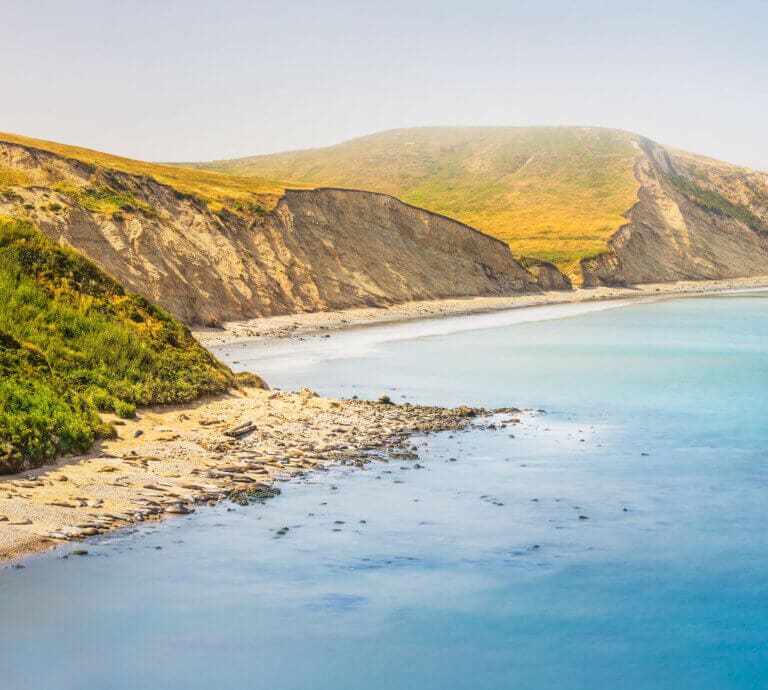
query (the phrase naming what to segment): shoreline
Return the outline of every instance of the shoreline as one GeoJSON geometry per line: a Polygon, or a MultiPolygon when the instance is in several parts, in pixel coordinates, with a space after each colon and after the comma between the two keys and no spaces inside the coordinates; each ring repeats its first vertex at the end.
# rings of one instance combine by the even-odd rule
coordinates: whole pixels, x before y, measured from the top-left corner
{"type": "Polygon", "coordinates": [[[647,298],[651,299],[724,293],[741,290],[768,288],[768,276],[645,284],[629,287],[578,288],[570,291],[552,291],[540,293],[508,296],[453,298],[401,303],[385,307],[361,307],[338,311],[313,312],[265,317],[224,323],[223,328],[192,328],[193,335],[208,349],[241,342],[272,339],[294,339],[345,329],[376,325],[392,324],[417,320],[487,313],[545,305],[647,298]]]}
{"type": "Polygon", "coordinates": [[[492,414],[517,410],[488,411],[465,407],[452,410],[429,406],[324,398],[307,389],[295,392],[250,388],[204,399],[190,405],[139,410],[134,420],[109,420],[117,424],[118,437],[97,442],[87,455],[59,459],[58,463],[0,478],[0,562],[7,567],[19,558],[132,525],[194,512],[196,505],[229,499],[244,505],[274,496],[277,483],[336,464],[359,466],[375,461],[417,461],[412,438],[441,431],[454,431],[480,425],[492,414]]]}
{"type": "MultiPolygon", "coordinates": [[[[409,448],[412,436],[465,428],[482,423],[483,417],[499,411],[457,409],[323,398],[306,389],[296,392],[250,388],[205,398],[188,405],[138,410],[135,420],[120,420],[107,414],[103,417],[117,426],[117,438],[98,441],[89,453],[0,479],[0,560],[6,565],[26,555],[143,522],[193,512],[195,505],[231,499],[248,503],[269,498],[277,484],[299,474],[337,464],[363,465],[376,460],[418,460],[409,448]]],[[[336,330],[519,309],[536,306],[629,299],[648,300],[754,290],[768,287],[768,277],[646,285],[634,288],[603,288],[500,297],[482,297],[406,303],[385,308],[367,308],[272,317],[228,324],[224,330],[203,329],[192,332],[209,348],[250,340],[299,339],[336,330]]]]}

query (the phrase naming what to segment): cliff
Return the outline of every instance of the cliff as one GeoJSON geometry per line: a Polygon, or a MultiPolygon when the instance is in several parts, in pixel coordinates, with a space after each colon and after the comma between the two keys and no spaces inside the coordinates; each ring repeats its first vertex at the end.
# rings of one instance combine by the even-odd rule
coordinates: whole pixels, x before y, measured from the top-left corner
{"type": "Polygon", "coordinates": [[[648,139],[640,139],[634,171],[639,184],[638,201],[626,214],[627,222],[607,242],[607,250],[596,257],[581,261],[584,286],[616,285],[698,279],[715,279],[768,274],[768,175],[727,165],[722,163],[680,152],[671,152],[648,139]]]}
{"type": "Polygon", "coordinates": [[[225,321],[296,312],[391,304],[396,302],[445,297],[507,294],[536,289],[534,278],[513,259],[508,246],[459,222],[406,204],[384,194],[336,189],[286,190],[270,211],[262,205],[223,198],[214,206],[198,196],[186,194],[150,175],[139,175],[61,155],[35,146],[0,141],[0,171],[5,171],[6,186],[0,188],[0,213],[28,218],[50,239],[80,251],[129,290],[149,298],[189,324],[209,325],[225,321]]]}
{"type": "Polygon", "coordinates": [[[327,147],[191,165],[198,172],[217,170],[231,174],[263,175],[293,180],[297,184],[333,185],[380,191],[459,220],[508,243],[516,256],[523,255],[526,268],[538,274],[542,287],[563,286],[567,283],[547,266],[552,264],[576,285],[618,284],[763,275],[768,273],[765,236],[768,231],[768,174],[663,147],[633,132],[589,127],[427,127],[382,132],[327,147]]]}

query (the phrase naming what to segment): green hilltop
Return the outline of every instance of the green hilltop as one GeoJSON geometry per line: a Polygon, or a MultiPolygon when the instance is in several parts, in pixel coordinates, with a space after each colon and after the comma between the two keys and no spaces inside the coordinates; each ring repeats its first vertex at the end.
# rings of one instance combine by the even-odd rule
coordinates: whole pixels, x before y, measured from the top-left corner
{"type": "Polygon", "coordinates": [[[286,180],[299,184],[335,186],[385,192],[409,203],[455,218],[508,243],[515,255],[544,259],[573,274],[580,259],[604,252],[607,239],[626,221],[624,215],[637,201],[638,184],[632,170],[637,156],[636,135],[619,130],[579,127],[555,127],[443,128],[437,127],[387,131],[323,148],[188,165],[198,170],[215,171],[243,177],[250,176],[286,180]]]}

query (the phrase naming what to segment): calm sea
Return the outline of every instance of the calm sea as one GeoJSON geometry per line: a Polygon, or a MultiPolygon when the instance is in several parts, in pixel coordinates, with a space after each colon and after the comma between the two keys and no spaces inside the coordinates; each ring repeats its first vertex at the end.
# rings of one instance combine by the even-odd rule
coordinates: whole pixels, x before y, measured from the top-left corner
{"type": "Polygon", "coordinates": [[[423,470],[402,462],[373,463],[364,470],[334,469],[284,484],[279,498],[248,508],[224,505],[88,543],[89,557],[61,559],[68,549],[27,559],[25,569],[0,569],[0,687],[12,690],[177,690],[253,688],[317,690],[497,689],[564,690],[743,690],[768,687],[768,292],[650,302],[556,307],[358,329],[300,341],[242,344],[217,351],[237,369],[252,369],[280,388],[311,387],[323,394],[370,397],[386,393],[395,401],[534,408],[518,426],[417,439],[423,470]]]}

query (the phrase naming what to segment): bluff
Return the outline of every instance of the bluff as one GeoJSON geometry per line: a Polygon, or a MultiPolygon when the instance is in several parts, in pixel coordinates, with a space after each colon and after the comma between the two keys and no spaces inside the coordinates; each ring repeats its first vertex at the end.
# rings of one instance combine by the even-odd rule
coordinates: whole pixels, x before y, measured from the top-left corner
{"type": "Polygon", "coordinates": [[[267,192],[228,188],[230,177],[207,172],[205,180],[187,178],[188,171],[154,166],[144,169],[127,160],[0,134],[0,213],[25,216],[48,238],[81,252],[125,287],[157,303],[187,323],[205,325],[260,316],[361,306],[382,306],[405,301],[459,296],[500,295],[537,290],[536,279],[513,258],[507,245],[460,222],[407,204],[382,193],[328,188],[310,189],[273,187],[267,192]]]}

